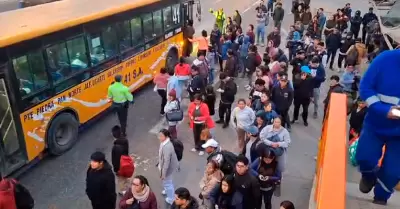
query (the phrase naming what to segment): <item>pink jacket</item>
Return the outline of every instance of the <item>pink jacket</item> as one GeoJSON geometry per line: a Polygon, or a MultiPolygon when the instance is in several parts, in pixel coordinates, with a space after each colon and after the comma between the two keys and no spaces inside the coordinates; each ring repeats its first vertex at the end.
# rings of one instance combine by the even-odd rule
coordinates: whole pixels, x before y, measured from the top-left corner
{"type": "Polygon", "coordinates": [[[167,73],[163,74],[160,73],[158,74],[154,77],[153,82],[157,87],[157,89],[166,89],[167,87],[168,80],[170,76],[167,73]]]}

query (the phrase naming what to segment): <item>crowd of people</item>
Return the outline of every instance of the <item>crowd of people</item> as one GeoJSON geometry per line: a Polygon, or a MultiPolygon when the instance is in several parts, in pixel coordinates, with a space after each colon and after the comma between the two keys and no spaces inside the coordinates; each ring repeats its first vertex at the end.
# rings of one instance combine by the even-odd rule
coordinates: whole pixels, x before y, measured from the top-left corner
{"type": "MultiPolygon", "coordinates": [[[[269,0],[265,2],[261,0],[256,9],[256,22],[242,29],[242,17],[238,11],[231,17],[227,17],[222,9],[209,11],[216,17],[216,24],[209,34],[204,29],[199,37],[194,37],[195,30],[190,19],[184,29],[185,45],[183,55],[173,71],[163,67],[154,79],[154,91],[161,97],[160,114],[166,117],[168,128],[160,130],[158,137],[160,141],[157,167],[159,171],[166,203],[172,209],[213,209],[217,206],[221,209],[261,209],[263,202],[266,209],[271,209],[273,196],[280,197],[280,187],[290,144],[291,125],[297,123],[302,108],[301,118],[304,126],[308,127],[309,105],[313,105],[313,118],[318,118],[321,85],[325,82],[327,74],[326,69],[334,70],[334,63],[337,62],[337,73],[329,77],[329,92],[323,100],[325,115],[330,99],[331,93],[347,94],[350,126],[349,139],[358,139],[362,130],[364,118],[368,110],[368,101],[364,102],[358,95],[363,62],[372,60],[387,49],[372,8],[362,16],[359,10],[353,12],[349,3],[327,18],[322,7],[313,15],[310,8],[310,1],[294,0],[291,12],[295,16],[286,41],[281,38],[281,28],[285,12],[280,1],[269,0]],[[177,124],[184,119],[184,111],[180,106],[187,90],[190,101],[187,111],[187,120],[193,133],[194,146],[191,151],[200,155],[208,154],[203,178],[199,181],[200,191],[197,197],[186,188],[182,187],[175,189],[174,174],[180,167],[184,149],[183,144],[178,138],[177,124]],[[237,150],[223,150],[214,135],[216,124],[221,124],[222,129],[234,125],[237,135],[237,150]],[[248,98],[237,98],[238,86],[237,79],[246,79],[246,85],[242,87],[249,92],[248,98]],[[187,58],[193,52],[192,43],[198,43],[197,58],[191,63],[187,64],[187,58]],[[217,94],[220,94],[218,106],[218,119],[214,121],[217,94]],[[274,30],[268,34],[264,34],[271,18],[274,30]],[[213,85],[217,74],[220,82],[215,90],[213,85]],[[293,105],[293,115],[289,116],[289,110],[293,105]],[[289,49],[287,56],[283,48],[289,49]],[[286,46],[281,46],[281,42],[286,42],[286,46]]],[[[134,175],[134,161],[129,155],[129,144],[126,138],[126,117],[129,105],[134,100],[128,89],[121,82],[121,76],[117,75],[114,83],[109,87],[108,95],[113,102],[113,108],[117,111],[121,126],[113,126],[112,133],[115,140],[112,152],[111,164],[107,161],[104,153],[96,152],[91,155],[86,181],[86,193],[92,204],[93,209],[114,209],[117,201],[117,192],[121,197],[117,207],[123,209],[157,209],[157,201],[146,177],[141,175],[134,175]]],[[[295,209],[294,203],[284,200],[280,205],[280,209],[295,209]]],[[[14,188],[18,183],[1,180],[0,189],[10,185],[14,188]]],[[[15,209],[20,207],[5,207],[9,209],[15,209]]]]}

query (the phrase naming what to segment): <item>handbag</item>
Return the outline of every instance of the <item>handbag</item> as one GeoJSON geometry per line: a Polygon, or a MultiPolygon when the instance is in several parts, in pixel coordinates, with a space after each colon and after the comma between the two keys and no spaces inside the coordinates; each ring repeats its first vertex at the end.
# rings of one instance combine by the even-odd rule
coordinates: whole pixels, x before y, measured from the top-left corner
{"type": "Polygon", "coordinates": [[[175,100],[177,101],[177,109],[175,109],[166,113],[165,116],[166,116],[166,120],[169,122],[178,122],[183,120],[184,114],[180,107],[180,103],[179,100],[175,100]]]}
{"type": "MultiPolygon", "coordinates": [[[[275,156],[279,157],[279,156],[283,155],[284,151],[284,148],[280,147],[275,147],[277,148],[270,146],[270,150],[274,152],[275,156]]],[[[279,133],[276,134],[268,138],[269,141],[275,142],[279,142],[280,140],[279,136],[278,135],[279,133]]]]}

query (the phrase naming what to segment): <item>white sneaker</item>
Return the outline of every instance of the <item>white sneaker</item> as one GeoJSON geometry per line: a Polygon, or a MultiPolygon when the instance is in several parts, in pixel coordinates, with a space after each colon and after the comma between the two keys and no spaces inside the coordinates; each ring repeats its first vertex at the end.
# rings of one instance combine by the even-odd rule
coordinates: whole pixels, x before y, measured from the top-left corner
{"type": "Polygon", "coordinates": [[[161,194],[164,195],[166,195],[166,191],[164,190],[162,190],[161,194]]]}
{"type": "Polygon", "coordinates": [[[204,155],[204,151],[200,151],[199,153],[199,157],[200,156],[204,155]]]}
{"type": "Polygon", "coordinates": [[[194,148],[192,148],[191,150],[192,152],[196,152],[198,151],[194,148]]]}

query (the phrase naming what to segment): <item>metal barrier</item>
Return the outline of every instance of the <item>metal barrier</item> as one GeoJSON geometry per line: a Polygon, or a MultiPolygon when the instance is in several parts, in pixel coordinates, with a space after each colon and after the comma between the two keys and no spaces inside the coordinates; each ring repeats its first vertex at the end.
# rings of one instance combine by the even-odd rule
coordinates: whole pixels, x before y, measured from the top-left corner
{"type": "Polygon", "coordinates": [[[347,138],[346,130],[347,122],[347,108],[346,95],[342,94],[332,93],[328,110],[323,126],[319,146],[316,169],[316,175],[314,181],[314,185],[312,197],[310,197],[310,208],[317,209],[345,209],[346,191],[346,176],[347,144],[346,146],[347,138]]]}

